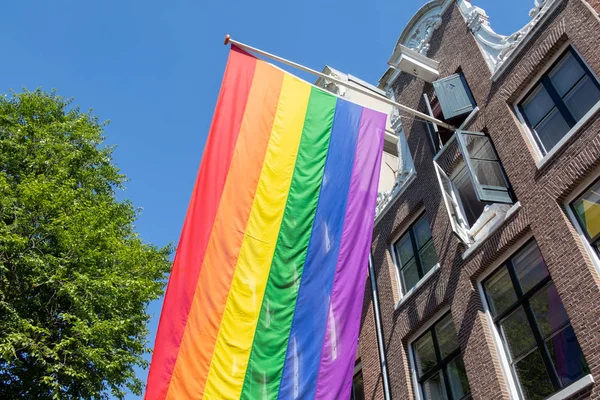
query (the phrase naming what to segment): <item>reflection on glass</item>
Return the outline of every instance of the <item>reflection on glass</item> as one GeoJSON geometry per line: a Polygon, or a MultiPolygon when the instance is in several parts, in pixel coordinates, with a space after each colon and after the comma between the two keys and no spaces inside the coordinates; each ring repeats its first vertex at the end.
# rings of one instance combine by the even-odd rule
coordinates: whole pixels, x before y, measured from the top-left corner
{"type": "Polygon", "coordinates": [[[404,291],[405,293],[415,286],[418,282],[420,278],[419,279],[419,274],[417,269],[416,260],[412,259],[407,265],[402,268],[401,273],[402,278],[404,286],[404,291]]]}
{"type": "Polygon", "coordinates": [[[437,364],[437,361],[432,337],[431,332],[427,332],[423,337],[416,342],[414,346],[416,359],[417,369],[419,373],[419,376],[421,376],[428,371],[437,364]]]}
{"type": "Polygon", "coordinates": [[[526,293],[542,280],[548,276],[548,271],[540,252],[535,242],[532,242],[517,254],[513,259],[514,268],[523,292],[526,293]]]}
{"type": "Polygon", "coordinates": [[[571,53],[567,53],[563,58],[552,70],[549,74],[552,84],[557,91],[559,96],[563,97],[581,78],[586,73],[578,62],[571,53]]]}
{"type": "Polygon", "coordinates": [[[551,283],[543,288],[531,298],[530,303],[536,319],[536,321],[543,337],[547,337],[561,328],[568,322],[568,317],[560,298],[553,283],[551,283]]]}
{"type": "Polygon", "coordinates": [[[514,291],[512,283],[508,271],[507,267],[502,267],[496,274],[484,284],[485,291],[487,295],[491,313],[495,317],[507,309],[517,301],[517,297],[514,291]]]}
{"type": "Polygon", "coordinates": [[[515,365],[515,368],[524,397],[529,400],[541,400],[543,399],[555,391],[547,372],[542,358],[540,352],[536,349],[515,365]]]}
{"type": "Polygon", "coordinates": [[[572,327],[570,325],[554,336],[547,340],[546,344],[557,373],[562,384],[565,386],[573,382],[589,372],[589,368],[583,355],[572,327]]]}
{"type": "Polygon", "coordinates": [[[431,232],[427,218],[421,218],[421,220],[416,224],[414,228],[415,236],[418,248],[421,248],[431,237],[431,232]]]}
{"type": "Polygon", "coordinates": [[[423,392],[425,399],[430,400],[447,399],[446,392],[444,388],[444,384],[443,377],[440,372],[431,378],[423,384],[423,392]]]}
{"type": "Polygon", "coordinates": [[[517,359],[533,348],[536,344],[535,338],[529,324],[523,307],[519,307],[500,323],[503,335],[506,341],[513,360],[517,359]]]}
{"type": "Polygon", "coordinates": [[[436,324],[436,330],[438,342],[442,357],[443,358],[447,356],[457,349],[459,348],[458,340],[456,331],[450,314],[449,314],[436,324]]]}
{"type": "Polygon", "coordinates": [[[546,152],[550,151],[565,135],[569,130],[570,128],[566,121],[556,107],[552,112],[537,125],[534,129],[543,145],[546,152]]]}
{"type": "Polygon", "coordinates": [[[531,125],[536,126],[548,113],[554,106],[553,102],[545,88],[540,84],[522,105],[524,111],[531,125]]]}
{"type": "Polygon", "coordinates": [[[597,182],[589,189],[577,200],[572,204],[579,223],[590,241],[594,241],[600,234],[600,181],[597,182]]]}
{"type": "Polygon", "coordinates": [[[453,399],[460,399],[470,392],[470,389],[463,360],[462,357],[459,357],[454,360],[448,365],[448,378],[450,383],[453,399]]]}
{"type": "Polygon", "coordinates": [[[600,89],[593,84],[590,78],[586,76],[565,96],[564,100],[569,110],[573,115],[576,121],[580,120],[600,99],[600,89]]]}
{"type": "Polygon", "coordinates": [[[437,263],[437,257],[433,242],[431,241],[423,247],[419,252],[420,257],[424,274],[425,274],[434,267],[437,263]]]}
{"type": "Polygon", "coordinates": [[[406,234],[398,243],[396,246],[397,248],[397,254],[399,258],[400,265],[406,265],[413,256],[413,247],[411,239],[410,234],[406,234]]]}

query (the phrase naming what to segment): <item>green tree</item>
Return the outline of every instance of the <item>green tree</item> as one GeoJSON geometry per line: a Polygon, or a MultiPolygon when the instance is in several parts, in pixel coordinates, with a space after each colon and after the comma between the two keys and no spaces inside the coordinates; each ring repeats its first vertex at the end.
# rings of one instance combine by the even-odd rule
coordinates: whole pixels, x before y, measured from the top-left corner
{"type": "Polygon", "coordinates": [[[142,383],[134,376],[133,367],[147,365],[142,356],[149,351],[146,339],[149,316],[146,312],[147,303],[163,294],[166,275],[170,269],[171,246],[160,248],[143,242],[136,232],[134,225],[138,212],[129,201],[116,201],[115,192],[122,189],[126,178],[112,162],[112,147],[103,145],[103,123],[89,113],[82,113],[62,97],[39,90],[0,97],[0,398],[94,398],[123,397],[127,388],[138,394],[142,392],[142,383]]]}

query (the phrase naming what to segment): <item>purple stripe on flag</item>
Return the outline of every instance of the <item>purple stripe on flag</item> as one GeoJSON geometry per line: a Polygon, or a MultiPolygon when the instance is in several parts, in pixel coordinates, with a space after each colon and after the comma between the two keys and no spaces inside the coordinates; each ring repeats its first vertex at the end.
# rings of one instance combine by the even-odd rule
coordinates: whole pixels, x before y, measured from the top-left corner
{"type": "Polygon", "coordinates": [[[366,280],[369,248],[371,242],[378,183],[380,170],[374,167],[380,165],[382,154],[386,115],[369,109],[363,109],[359,127],[357,148],[352,173],[349,196],[341,242],[332,291],[326,331],[318,374],[316,395],[316,399],[341,399],[350,398],[350,393],[359,332],[364,289],[366,280]]]}

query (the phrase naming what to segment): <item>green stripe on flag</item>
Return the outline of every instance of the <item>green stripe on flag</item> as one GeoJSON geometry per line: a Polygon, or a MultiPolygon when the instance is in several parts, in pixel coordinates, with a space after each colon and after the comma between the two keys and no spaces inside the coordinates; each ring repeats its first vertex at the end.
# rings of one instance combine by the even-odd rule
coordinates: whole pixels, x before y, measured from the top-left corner
{"type": "Polygon", "coordinates": [[[298,293],[319,196],[331,133],[337,99],[336,97],[317,88],[312,88],[294,172],[262,305],[241,395],[241,399],[273,399],[277,398],[298,293]]]}

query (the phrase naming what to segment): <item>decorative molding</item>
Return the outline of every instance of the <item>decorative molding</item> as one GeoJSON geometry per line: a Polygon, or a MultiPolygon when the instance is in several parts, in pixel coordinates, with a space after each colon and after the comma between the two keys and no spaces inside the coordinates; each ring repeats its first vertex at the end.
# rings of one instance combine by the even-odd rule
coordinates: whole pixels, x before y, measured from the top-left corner
{"type": "Polygon", "coordinates": [[[519,47],[536,29],[540,24],[555,8],[563,0],[534,0],[534,7],[530,10],[529,14],[532,19],[521,29],[509,36],[505,36],[497,33],[491,28],[489,21],[489,17],[484,10],[471,4],[469,0],[458,0],[459,9],[465,19],[467,26],[473,34],[481,50],[487,64],[495,80],[516,53],[515,52],[519,47]]]}
{"type": "MultiPolygon", "coordinates": [[[[395,45],[393,55],[401,44],[423,55],[427,55],[432,37],[436,29],[440,27],[443,13],[455,1],[469,29],[472,33],[492,74],[492,79],[496,81],[527,41],[531,38],[538,28],[564,0],[533,0],[533,7],[529,13],[531,21],[512,35],[507,36],[496,33],[491,27],[487,13],[482,8],[472,5],[470,0],[433,0],[426,4],[414,15],[406,26],[395,45]]],[[[380,79],[379,84],[382,89],[391,86],[401,72],[389,67],[380,79]]]]}

